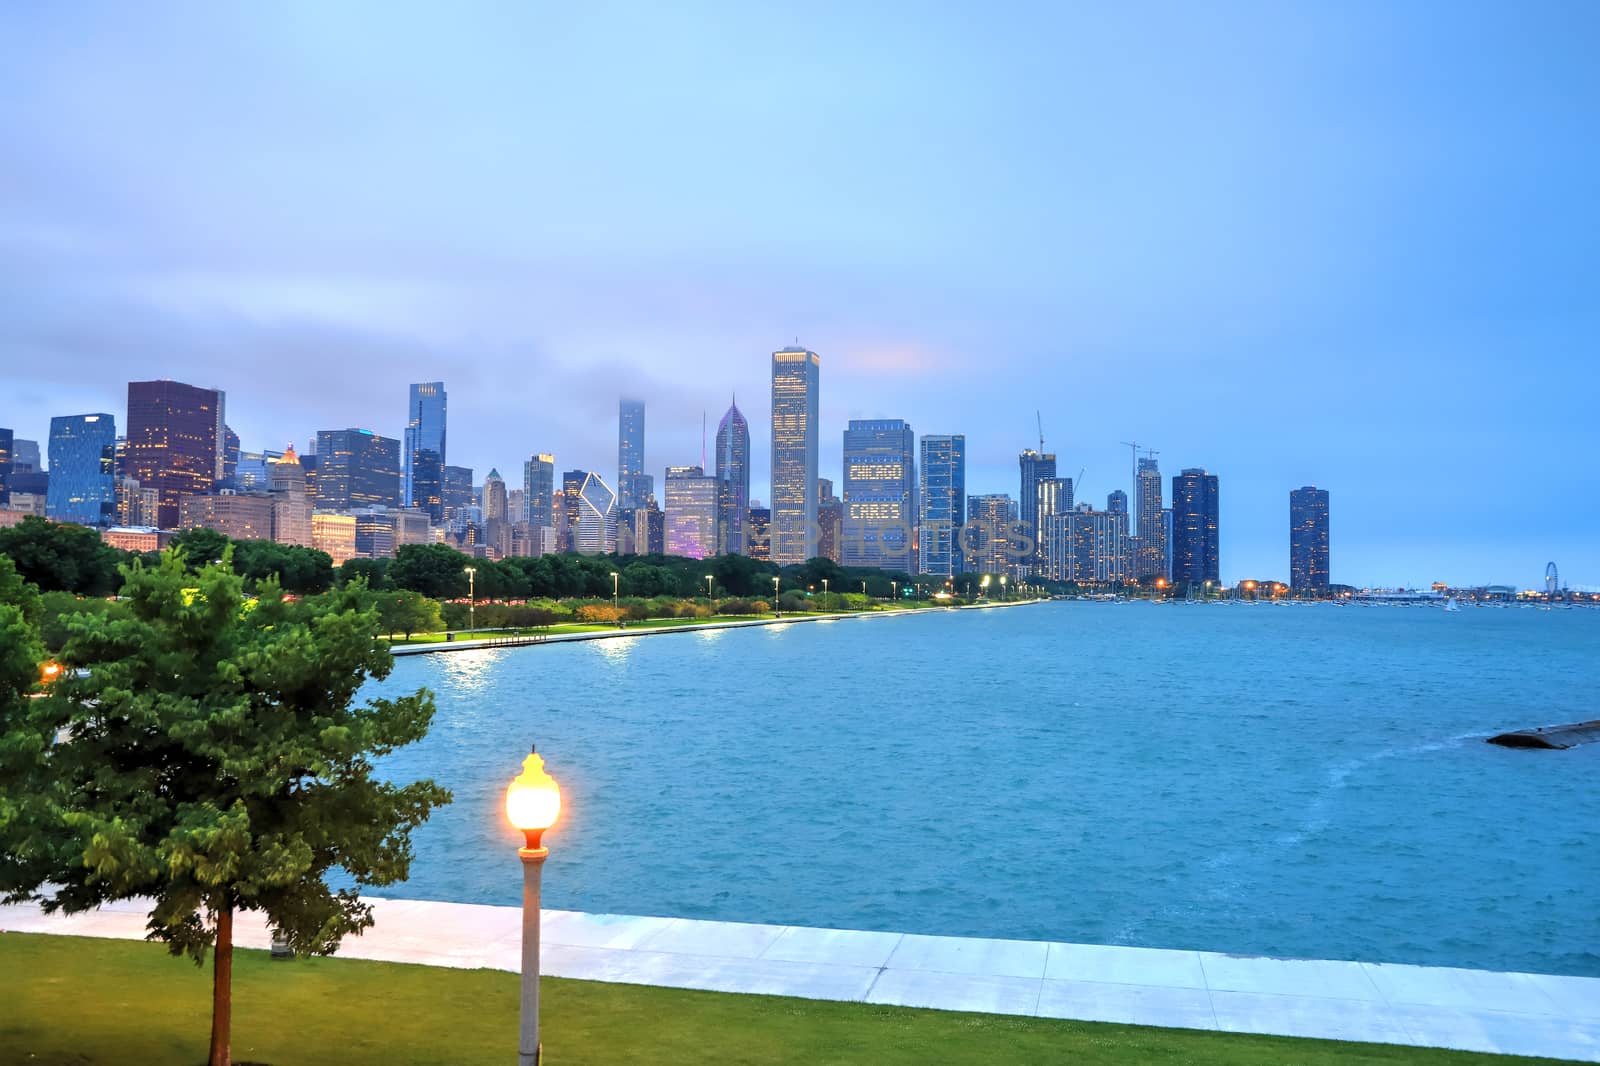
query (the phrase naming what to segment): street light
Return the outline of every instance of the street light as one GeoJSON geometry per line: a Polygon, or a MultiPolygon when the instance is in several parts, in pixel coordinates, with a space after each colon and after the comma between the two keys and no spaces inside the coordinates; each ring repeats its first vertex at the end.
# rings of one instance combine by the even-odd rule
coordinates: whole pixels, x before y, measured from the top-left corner
{"type": "Polygon", "coordinates": [[[898,602],[898,582],[891,580],[892,592],[892,601],[898,602]]]}
{"type": "Polygon", "coordinates": [[[780,577],[775,575],[772,580],[774,589],[773,598],[774,612],[775,618],[781,617],[781,611],[778,606],[780,577]]]}
{"type": "Polygon", "coordinates": [[[1001,599],[1006,600],[1005,588],[1007,581],[1007,575],[1001,574],[999,578],[999,583],[1001,587],[1001,599]]]}
{"type": "Polygon", "coordinates": [[[828,591],[829,579],[822,579],[821,578],[824,592],[824,599],[825,609],[828,602],[828,591]]]}
{"type": "Polygon", "coordinates": [[[469,566],[464,569],[469,579],[469,635],[475,628],[475,578],[476,568],[469,566]]]}
{"type": "Polygon", "coordinates": [[[524,833],[526,846],[518,849],[524,872],[522,928],[522,964],[519,1048],[519,1066],[539,1066],[543,1054],[539,1034],[540,904],[542,868],[549,851],[541,842],[542,833],[554,824],[560,812],[561,802],[559,786],[547,772],[535,747],[523,761],[521,773],[507,787],[505,804],[507,816],[512,825],[524,833]]]}
{"type": "Polygon", "coordinates": [[[619,608],[620,573],[614,570],[612,574],[614,589],[614,610],[619,608]]]}
{"type": "Polygon", "coordinates": [[[867,581],[863,579],[861,583],[862,587],[862,593],[863,597],[867,596],[867,581]]]}
{"type": "Polygon", "coordinates": [[[709,575],[705,575],[707,581],[708,593],[708,600],[713,599],[713,575],[707,574],[709,575]]]}

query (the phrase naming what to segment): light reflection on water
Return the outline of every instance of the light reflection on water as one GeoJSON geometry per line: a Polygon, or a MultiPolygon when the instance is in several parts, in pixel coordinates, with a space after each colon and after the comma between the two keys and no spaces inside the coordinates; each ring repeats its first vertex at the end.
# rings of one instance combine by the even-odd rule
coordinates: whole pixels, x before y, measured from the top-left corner
{"type": "Polygon", "coordinates": [[[1357,610],[1065,604],[990,611],[745,629],[403,658],[381,690],[436,689],[441,711],[427,740],[388,761],[395,777],[436,776],[458,799],[418,833],[414,878],[389,894],[514,905],[519,897],[514,834],[502,823],[500,796],[528,743],[537,742],[565,793],[545,885],[550,905],[595,911],[1457,965],[1600,975],[1600,931],[1590,900],[1600,876],[1600,744],[1559,752],[1511,752],[1481,743],[1486,732],[1583,718],[1600,680],[1600,612],[1357,610]]]}

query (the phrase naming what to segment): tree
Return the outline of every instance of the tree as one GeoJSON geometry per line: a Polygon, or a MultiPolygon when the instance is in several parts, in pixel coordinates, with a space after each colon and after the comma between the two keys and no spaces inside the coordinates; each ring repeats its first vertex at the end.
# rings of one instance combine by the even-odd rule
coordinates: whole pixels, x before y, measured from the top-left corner
{"type": "Polygon", "coordinates": [[[342,585],[348,584],[358,579],[364,581],[369,589],[379,590],[393,587],[387,572],[391,561],[387,559],[350,558],[343,563],[338,572],[338,582],[342,585]]]}
{"type": "Polygon", "coordinates": [[[399,548],[395,559],[388,569],[388,577],[395,587],[412,590],[435,599],[453,599],[467,596],[469,589],[465,568],[475,564],[472,558],[443,544],[406,545],[399,548]]]}
{"type": "MultiPolygon", "coordinates": [[[[0,655],[0,896],[9,902],[38,898],[47,911],[80,912],[120,898],[153,897],[149,934],[199,962],[214,948],[211,1066],[230,1064],[232,921],[239,910],[260,910],[275,934],[298,953],[331,954],[343,936],[373,924],[358,888],[404,880],[410,868],[410,832],[451,796],[429,780],[399,786],[374,778],[372,760],[423,737],[435,710],[428,692],[352,705],[365,679],[385,677],[394,665],[357,588],[289,602],[270,577],[250,602],[229,560],[189,573],[180,552],[167,551],[154,569],[137,562],[123,568],[128,618],[87,617],[77,625],[60,658],[69,666],[41,699],[20,699],[15,688],[17,652],[0,655]],[[325,879],[338,865],[356,887],[333,891],[325,879]]],[[[12,616],[0,608],[0,630],[12,616]]]]}
{"type": "Polygon", "coordinates": [[[370,596],[377,610],[380,631],[392,635],[402,631],[408,640],[414,632],[437,632],[445,628],[439,604],[435,601],[410,590],[387,590],[370,596]]]}
{"type": "Polygon", "coordinates": [[[52,522],[36,516],[28,516],[17,526],[0,530],[0,553],[10,557],[22,577],[44,591],[64,591],[87,595],[108,595],[117,587],[117,567],[122,554],[105,544],[94,530],[74,524],[52,522]]]}
{"type": "Polygon", "coordinates": [[[193,527],[179,533],[172,538],[168,546],[172,548],[181,548],[188,563],[194,567],[199,567],[223,558],[229,546],[234,543],[229,537],[217,531],[203,527],[193,527]]]}
{"type": "Polygon", "coordinates": [[[331,556],[324,552],[296,545],[279,544],[271,541],[254,540],[236,542],[233,568],[255,586],[270,577],[276,577],[284,590],[298,594],[310,594],[324,592],[334,584],[334,574],[331,556]]]}

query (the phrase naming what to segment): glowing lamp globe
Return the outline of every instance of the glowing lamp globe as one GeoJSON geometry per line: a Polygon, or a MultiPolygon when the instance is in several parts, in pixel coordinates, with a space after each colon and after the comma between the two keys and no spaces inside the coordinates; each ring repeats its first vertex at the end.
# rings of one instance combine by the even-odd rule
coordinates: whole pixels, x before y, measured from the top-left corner
{"type": "Polygon", "coordinates": [[[535,752],[530,753],[524,760],[521,772],[508,786],[506,794],[506,811],[509,821],[518,829],[524,832],[528,849],[539,849],[541,835],[555,823],[560,813],[561,801],[559,785],[545,770],[543,758],[535,752]]]}

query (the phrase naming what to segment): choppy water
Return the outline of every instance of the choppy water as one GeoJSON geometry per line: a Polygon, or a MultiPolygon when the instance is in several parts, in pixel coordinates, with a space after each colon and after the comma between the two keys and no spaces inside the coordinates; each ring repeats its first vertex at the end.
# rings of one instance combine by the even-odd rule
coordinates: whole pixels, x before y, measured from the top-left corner
{"type": "Polygon", "coordinates": [[[1496,731],[1600,716],[1600,612],[1062,603],[993,611],[970,611],[403,658],[380,690],[434,689],[440,710],[430,737],[385,764],[396,778],[430,775],[455,790],[456,802],[419,831],[413,877],[389,895],[503,904],[520,902],[516,838],[501,815],[502,790],[533,740],[564,787],[564,820],[550,835],[545,904],[570,909],[881,930],[1044,939],[1600,975],[1600,744],[1563,751],[1508,751],[1481,742],[1496,731]]]}

